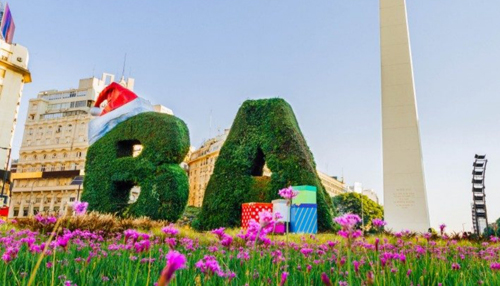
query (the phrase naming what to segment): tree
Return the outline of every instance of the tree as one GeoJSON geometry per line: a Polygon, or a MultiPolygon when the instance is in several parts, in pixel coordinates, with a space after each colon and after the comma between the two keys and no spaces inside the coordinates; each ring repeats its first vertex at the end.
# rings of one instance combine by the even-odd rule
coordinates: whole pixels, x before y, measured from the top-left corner
{"type": "Polygon", "coordinates": [[[358,193],[350,192],[333,197],[332,201],[334,207],[340,215],[348,213],[356,214],[363,219],[364,225],[367,230],[371,228],[371,221],[376,218],[383,219],[384,214],[383,207],[370,199],[366,196],[358,193]]]}

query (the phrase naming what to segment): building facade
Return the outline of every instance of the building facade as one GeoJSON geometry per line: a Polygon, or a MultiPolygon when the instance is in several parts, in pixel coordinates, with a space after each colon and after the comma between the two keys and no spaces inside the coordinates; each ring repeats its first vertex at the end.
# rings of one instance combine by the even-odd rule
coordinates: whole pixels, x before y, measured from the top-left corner
{"type": "MultiPolygon", "coordinates": [[[[78,88],[63,91],[51,90],[40,92],[36,98],[29,101],[28,112],[16,172],[12,174],[11,179],[14,185],[12,190],[9,213],[10,218],[31,216],[38,213],[55,214],[60,214],[66,211],[67,206],[78,200],[81,192],[81,184],[72,184],[73,180],[84,173],[85,160],[88,147],[88,124],[91,119],[90,110],[99,94],[109,83],[114,81],[114,75],[104,74],[101,79],[96,78],[80,79],[78,88]]],[[[132,90],[134,82],[131,78],[125,82],[122,78],[121,84],[132,90]]]]}
{"type": "Polygon", "coordinates": [[[335,177],[330,176],[318,170],[317,173],[324,187],[328,194],[332,197],[345,193],[345,184],[341,181],[339,180],[335,177]]]}
{"type": "Polygon", "coordinates": [[[219,155],[220,151],[229,133],[229,129],[226,129],[223,134],[221,134],[204,142],[200,148],[191,152],[191,156],[187,163],[189,167],[188,176],[189,174],[189,189],[188,206],[202,207],[205,190],[214,169],[215,163],[219,155]]]}
{"type": "MultiPolygon", "coordinates": [[[[188,161],[189,171],[189,191],[188,206],[201,207],[203,203],[204,194],[209,181],[214,169],[215,163],[219,155],[221,149],[229,133],[229,129],[225,129],[224,133],[205,141],[199,149],[192,151],[190,158],[188,161]]],[[[317,171],[322,183],[325,187],[326,190],[331,197],[338,195],[344,192],[345,187],[343,183],[339,181],[335,178],[327,175],[319,171],[317,171]]],[[[263,176],[271,176],[272,173],[266,164],[263,169],[263,176]]]]}
{"type": "Polygon", "coordinates": [[[372,189],[365,189],[360,193],[366,196],[373,201],[378,204],[380,204],[379,201],[379,199],[377,193],[372,189]]]}
{"type": "Polygon", "coordinates": [[[3,40],[0,40],[0,131],[0,187],[3,192],[0,201],[0,207],[7,202],[2,198],[7,198],[8,192],[10,185],[4,185],[8,180],[8,171],[9,160],[11,156],[12,142],[17,120],[19,106],[24,85],[31,82],[31,75],[28,69],[28,63],[29,59],[28,50],[24,47],[20,45],[7,43],[3,40]]]}

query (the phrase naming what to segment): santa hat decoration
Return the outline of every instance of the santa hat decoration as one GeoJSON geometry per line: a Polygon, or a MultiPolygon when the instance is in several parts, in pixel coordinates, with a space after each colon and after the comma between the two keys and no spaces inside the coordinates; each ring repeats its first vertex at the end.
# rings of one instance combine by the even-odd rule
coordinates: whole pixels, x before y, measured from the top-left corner
{"type": "Polygon", "coordinates": [[[104,89],[99,95],[95,103],[93,108],[91,110],[91,114],[95,116],[101,115],[101,116],[122,106],[138,98],[138,96],[130,90],[115,82],[113,82],[104,89]],[[104,101],[107,101],[107,105],[105,106],[103,111],[100,107],[104,101]]]}
{"type": "Polygon", "coordinates": [[[140,98],[134,93],[126,88],[117,83],[113,82],[100,93],[95,103],[94,107],[91,108],[91,115],[98,116],[91,120],[89,124],[89,143],[92,144],[109,132],[118,124],[140,113],[154,111],[154,109],[149,102],[140,98]],[[100,107],[104,101],[108,101],[106,105],[102,110],[100,107]]]}

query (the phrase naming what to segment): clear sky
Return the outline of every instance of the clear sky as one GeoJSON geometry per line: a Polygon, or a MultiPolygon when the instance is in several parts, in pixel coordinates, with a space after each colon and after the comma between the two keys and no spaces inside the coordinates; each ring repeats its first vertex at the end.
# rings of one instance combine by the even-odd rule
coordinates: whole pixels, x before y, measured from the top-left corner
{"type": "MultiPolygon", "coordinates": [[[[282,97],[292,105],[304,135],[314,155],[319,169],[331,175],[344,175],[346,183],[362,182],[364,187],[374,189],[382,199],[380,72],[378,13],[378,0],[327,0],[305,1],[292,0],[104,1],[38,1],[10,1],[10,5],[16,26],[14,41],[26,46],[30,52],[30,66],[33,82],[25,86],[14,144],[14,158],[18,157],[28,101],[42,90],[76,88],[79,79],[108,72],[121,75],[124,55],[127,54],[126,74],[136,79],[136,92],[151,101],[171,108],[189,126],[192,145],[199,147],[203,140],[230,126],[240,105],[247,99],[282,97]],[[213,127],[210,134],[210,113],[213,127]]],[[[474,153],[486,153],[489,160],[487,175],[487,199],[490,222],[500,217],[500,111],[500,29],[500,1],[430,0],[407,0],[414,68],[431,223],[436,228],[441,222],[458,231],[471,228],[471,175],[474,153]]]]}

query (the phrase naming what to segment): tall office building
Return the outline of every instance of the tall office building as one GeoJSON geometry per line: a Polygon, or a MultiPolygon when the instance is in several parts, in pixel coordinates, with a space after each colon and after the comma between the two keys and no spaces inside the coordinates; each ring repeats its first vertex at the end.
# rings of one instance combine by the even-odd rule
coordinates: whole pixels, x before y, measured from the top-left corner
{"type": "Polygon", "coordinates": [[[28,69],[28,62],[29,58],[28,51],[25,47],[17,44],[10,44],[0,39],[0,132],[0,207],[7,203],[6,199],[10,186],[4,183],[8,181],[9,176],[8,171],[9,160],[11,156],[12,142],[17,120],[19,106],[24,85],[31,82],[31,75],[28,69]]]}
{"type": "MultiPolygon", "coordinates": [[[[101,79],[96,78],[80,79],[78,88],[60,91],[56,90],[41,91],[36,98],[30,100],[20,153],[16,171],[11,177],[14,185],[11,196],[9,217],[26,217],[41,212],[53,214],[61,213],[66,209],[67,205],[77,200],[81,192],[80,183],[72,183],[76,176],[83,175],[87,150],[89,146],[88,139],[88,124],[91,119],[90,110],[99,94],[107,84],[114,81],[114,75],[104,74],[101,79]]],[[[122,79],[121,84],[133,91],[134,80],[130,78],[126,81],[122,79]]]]}
{"type": "Polygon", "coordinates": [[[397,231],[406,230],[425,232],[430,226],[421,149],[419,126],[413,77],[412,63],[405,0],[380,0],[380,33],[381,55],[382,93],[383,174],[384,180],[384,216],[387,223],[387,228],[397,231]]]}

